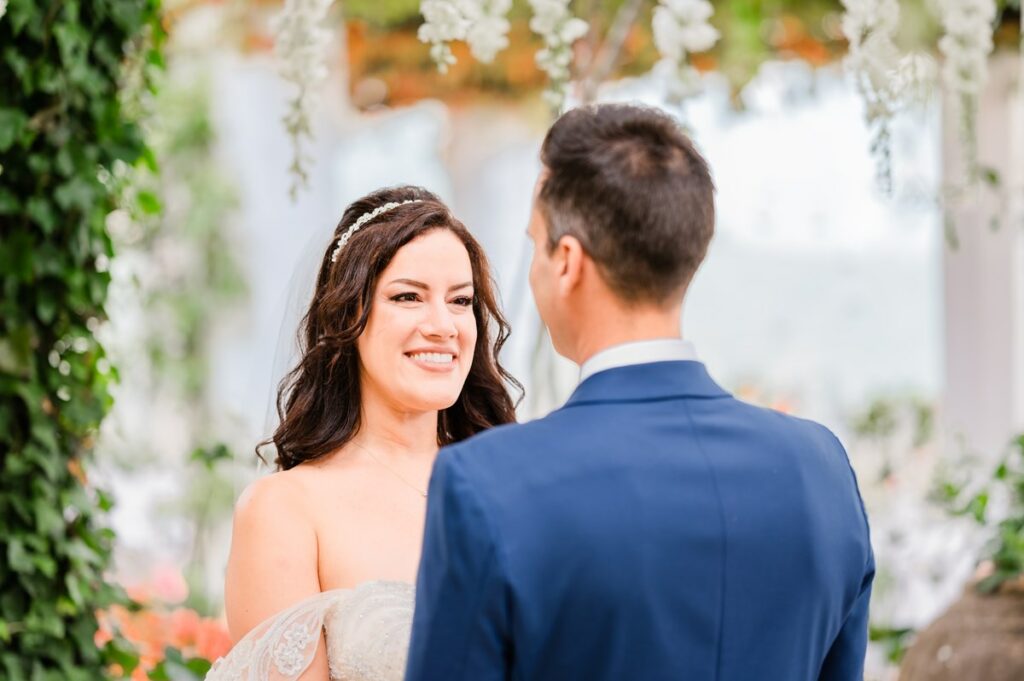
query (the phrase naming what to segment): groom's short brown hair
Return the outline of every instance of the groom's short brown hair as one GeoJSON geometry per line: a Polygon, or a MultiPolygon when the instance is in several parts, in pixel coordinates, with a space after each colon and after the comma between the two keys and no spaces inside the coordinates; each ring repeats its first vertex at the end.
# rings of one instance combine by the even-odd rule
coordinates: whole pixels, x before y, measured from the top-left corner
{"type": "Polygon", "coordinates": [[[553,248],[564,235],[575,236],[598,267],[608,286],[627,303],[669,303],[691,280],[706,253],[714,228],[714,187],[707,163],[671,116],[647,106],[607,104],[576,108],[562,115],[549,130],[541,149],[541,159],[548,172],[539,193],[539,207],[548,224],[549,248],[553,248]]]}

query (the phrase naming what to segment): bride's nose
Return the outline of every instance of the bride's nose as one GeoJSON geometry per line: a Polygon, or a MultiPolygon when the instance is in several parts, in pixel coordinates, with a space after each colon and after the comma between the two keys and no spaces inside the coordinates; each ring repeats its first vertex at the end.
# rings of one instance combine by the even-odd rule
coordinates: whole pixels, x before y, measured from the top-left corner
{"type": "Polygon", "coordinates": [[[428,337],[443,338],[454,338],[457,334],[457,327],[452,313],[443,302],[439,305],[434,304],[427,306],[424,317],[421,321],[420,326],[420,330],[423,335],[428,337]]]}

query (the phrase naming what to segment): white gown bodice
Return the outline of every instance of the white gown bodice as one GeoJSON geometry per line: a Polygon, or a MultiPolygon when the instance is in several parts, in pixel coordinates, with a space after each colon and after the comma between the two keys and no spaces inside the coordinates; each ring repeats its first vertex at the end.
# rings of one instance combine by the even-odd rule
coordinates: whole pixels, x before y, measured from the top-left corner
{"type": "Polygon", "coordinates": [[[327,652],[333,681],[401,681],[404,676],[411,630],[414,599],[412,585],[406,583],[377,581],[364,584],[347,594],[327,615],[325,625],[327,652]]]}
{"type": "Polygon", "coordinates": [[[227,655],[216,662],[206,677],[206,681],[296,681],[313,660],[322,633],[325,638],[331,681],[401,681],[404,675],[411,630],[415,588],[409,583],[388,581],[370,581],[352,589],[328,591],[306,600],[276,615],[255,628],[235,645],[227,655]]]}

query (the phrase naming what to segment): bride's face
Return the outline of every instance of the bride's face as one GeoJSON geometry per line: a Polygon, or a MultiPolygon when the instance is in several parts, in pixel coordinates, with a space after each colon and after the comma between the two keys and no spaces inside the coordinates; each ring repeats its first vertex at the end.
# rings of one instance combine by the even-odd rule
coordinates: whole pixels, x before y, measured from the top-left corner
{"type": "Polygon", "coordinates": [[[450,230],[436,229],[418,237],[400,248],[378,280],[367,325],[358,340],[361,387],[365,398],[377,397],[399,411],[418,412],[443,410],[456,402],[472,364],[477,334],[473,305],[473,272],[468,252],[462,243],[450,230]]]}

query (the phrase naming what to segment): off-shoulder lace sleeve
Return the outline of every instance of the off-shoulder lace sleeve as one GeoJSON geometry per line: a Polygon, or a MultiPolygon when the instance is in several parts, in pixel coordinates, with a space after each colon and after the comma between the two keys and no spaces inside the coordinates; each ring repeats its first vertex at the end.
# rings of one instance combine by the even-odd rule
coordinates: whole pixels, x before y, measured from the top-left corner
{"type": "Polygon", "coordinates": [[[226,656],[217,660],[205,678],[209,681],[295,681],[312,662],[321,638],[325,617],[349,592],[345,590],[336,590],[318,594],[270,618],[259,625],[238,642],[226,656]]]}

